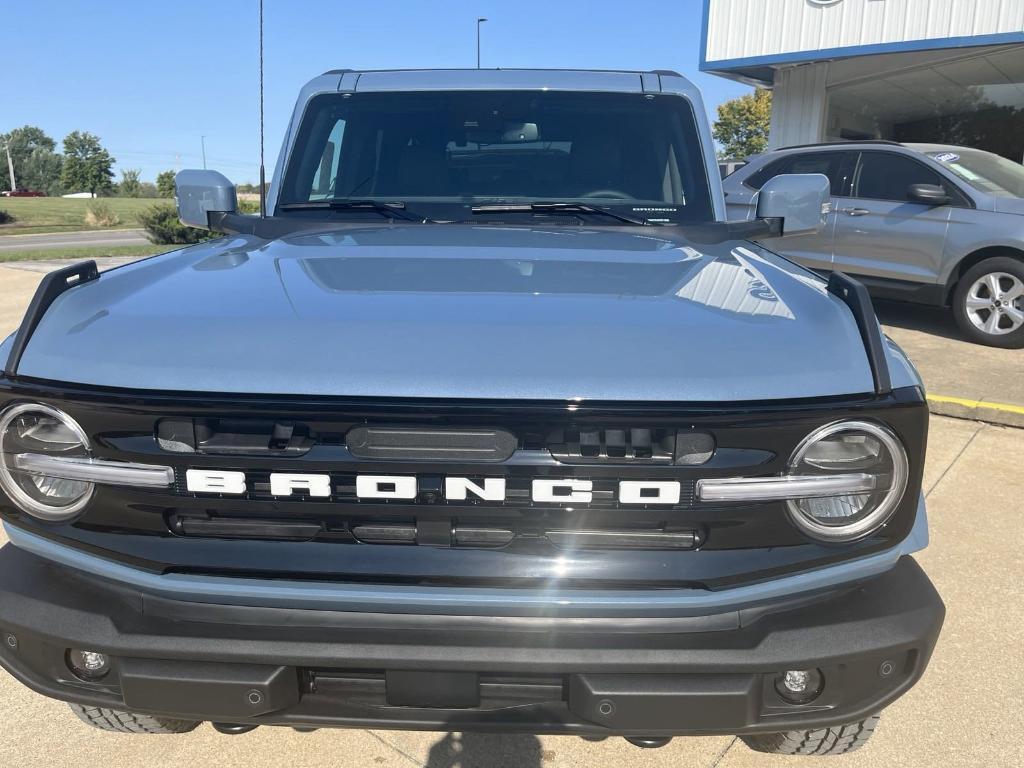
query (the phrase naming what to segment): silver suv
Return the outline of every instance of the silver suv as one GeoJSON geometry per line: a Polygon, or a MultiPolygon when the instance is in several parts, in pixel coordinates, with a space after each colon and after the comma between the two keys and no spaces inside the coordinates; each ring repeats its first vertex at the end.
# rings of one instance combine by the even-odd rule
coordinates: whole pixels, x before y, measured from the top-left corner
{"type": "Polygon", "coordinates": [[[832,210],[827,226],[818,233],[764,242],[766,246],[816,270],[848,272],[866,284],[875,296],[950,307],[965,336],[978,343],[1005,348],[1024,348],[1024,166],[991,153],[963,147],[869,141],[793,147],[757,156],[723,182],[730,219],[752,218],[758,192],[768,180],[779,174],[823,173],[831,180],[832,210]]]}

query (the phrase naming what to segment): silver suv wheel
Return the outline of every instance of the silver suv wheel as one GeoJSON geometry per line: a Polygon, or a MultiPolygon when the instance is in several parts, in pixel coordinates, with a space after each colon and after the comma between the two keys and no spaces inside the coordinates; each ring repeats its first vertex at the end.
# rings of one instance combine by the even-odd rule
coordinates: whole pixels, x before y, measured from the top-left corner
{"type": "Polygon", "coordinates": [[[1002,335],[1014,332],[1024,326],[1024,282],[1016,276],[1005,272],[992,272],[978,279],[970,286],[965,302],[967,315],[975,327],[987,334],[1002,335]]]}
{"type": "Polygon", "coordinates": [[[967,269],[958,282],[953,297],[953,312],[960,329],[969,340],[990,346],[1011,349],[1024,348],[1024,257],[1013,252],[1007,255],[988,258],[967,269]]]}

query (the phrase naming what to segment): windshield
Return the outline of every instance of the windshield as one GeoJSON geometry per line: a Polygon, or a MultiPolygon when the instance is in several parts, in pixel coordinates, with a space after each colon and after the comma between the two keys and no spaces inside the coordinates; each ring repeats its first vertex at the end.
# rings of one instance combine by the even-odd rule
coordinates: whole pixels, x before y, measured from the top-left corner
{"type": "Polygon", "coordinates": [[[973,149],[958,148],[945,151],[933,151],[926,153],[932,158],[941,163],[959,177],[980,191],[997,196],[1010,197],[1024,197],[1024,168],[1021,164],[992,153],[973,149]]]}
{"type": "MultiPolygon", "coordinates": [[[[560,92],[487,92],[436,92],[328,94],[312,100],[300,127],[280,195],[280,205],[318,203],[323,216],[331,203],[358,200],[405,204],[432,218],[471,218],[471,206],[499,202],[581,202],[643,219],[692,223],[713,220],[708,180],[692,108],[686,99],[668,95],[560,92]]],[[[593,224],[621,224],[612,217],[593,217],[593,224]]]]}

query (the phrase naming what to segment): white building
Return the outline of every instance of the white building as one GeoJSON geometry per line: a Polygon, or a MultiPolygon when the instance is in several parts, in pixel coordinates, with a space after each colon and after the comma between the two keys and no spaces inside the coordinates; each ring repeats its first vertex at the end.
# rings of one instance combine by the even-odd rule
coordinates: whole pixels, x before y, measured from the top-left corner
{"type": "Polygon", "coordinates": [[[868,139],[949,143],[980,147],[1020,161],[1024,156],[1024,0],[702,0],[704,19],[702,70],[774,90],[770,144],[771,148],[822,141],[868,139]]]}

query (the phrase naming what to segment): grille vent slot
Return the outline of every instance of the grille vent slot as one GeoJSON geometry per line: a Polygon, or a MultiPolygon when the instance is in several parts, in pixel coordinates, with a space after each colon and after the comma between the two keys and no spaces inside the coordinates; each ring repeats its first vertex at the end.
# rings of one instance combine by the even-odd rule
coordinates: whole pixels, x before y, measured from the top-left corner
{"type": "Polygon", "coordinates": [[[548,447],[553,457],[564,463],[635,463],[699,465],[709,460],[714,452],[714,439],[707,433],[632,427],[608,427],[600,428],[583,427],[556,431],[550,436],[548,447]]]}
{"type": "Polygon", "coordinates": [[[304,424],[291,422],[245,419],[229,419],[209,418],[181,419],[167,418],[158,422],[156,435],[159,446],[166,451],[177,453],[221,455],[265,455],[298,456],[304,455],[321,439],[304,424]]]}

